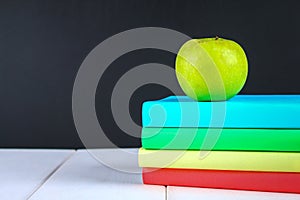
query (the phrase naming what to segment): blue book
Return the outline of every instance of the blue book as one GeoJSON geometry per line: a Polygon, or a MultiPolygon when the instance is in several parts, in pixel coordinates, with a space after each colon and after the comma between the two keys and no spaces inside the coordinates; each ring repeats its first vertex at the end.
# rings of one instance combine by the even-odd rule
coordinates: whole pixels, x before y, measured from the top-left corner
{"type": "Polygon", "coordinates": [[[160,100],[144,102],[142,108],[142,121],[143,127],[191,127],[240,128],[300,128],[300,95],[236,95],[236,96],[227,101],[213,102],[198,102],[193,100],[186,96],[171,96],[160,100]]]}

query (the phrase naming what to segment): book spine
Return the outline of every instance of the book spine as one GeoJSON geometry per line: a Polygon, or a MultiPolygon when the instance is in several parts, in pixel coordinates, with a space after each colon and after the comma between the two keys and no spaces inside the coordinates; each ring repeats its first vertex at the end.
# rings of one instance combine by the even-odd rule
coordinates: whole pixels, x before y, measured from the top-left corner
{"type": "Polygon", "coordinates": [[[180,150],[146,150],[142,148],[139,151],[138,159],[140,167],[168,168],[191,169],[227,170],[248,171],[257,171],[280,172],[300,172],[300,153],[294,152],[269,152],[247,151],[200,151],[186,150],[188,151],[180,150]]]}
{"type": "Polygon", "coordinates": [[[161,169],[147,168],[143,168],[143,180],[145,184],[149,184],[171,186],[188,186],[193,187],[216,188],[223,189],[246,190],[273,192],[300,193],[300,173],[289,173],[267,172],[253,172],[231,171],[203,170],[195,170],[173,169],[166,169],[168,168],[161,169]]]}
{"type": "Polygon", "coordinates": [[[248,104],[228,103],[225,108],[221,107],[219,111],[216,107],[213,113],[211,104],[191,103],[175,103],[165,102],[161,103],[145,102],[142,108],[142,121],[143,127],[198,127],[205,128],[209,127],[216,128],[288,128],[300,128],[300,106],[296,104],[287,105],[283,104],[248,104]]]}
{"type": "Polygon", "coordinates": [[[300,129],[218,129],[196,128],[142,128],[142,146],[146,149],[163,149],[186,150],[184,149],[193,150],[217,150],[222,151],[226,150],[243,151],[300,151],[300,129]],[[217,140],[212,149],[203,149],[203,143],[207,135],[208,134],[213,134],[218,136],[217,140]]]}

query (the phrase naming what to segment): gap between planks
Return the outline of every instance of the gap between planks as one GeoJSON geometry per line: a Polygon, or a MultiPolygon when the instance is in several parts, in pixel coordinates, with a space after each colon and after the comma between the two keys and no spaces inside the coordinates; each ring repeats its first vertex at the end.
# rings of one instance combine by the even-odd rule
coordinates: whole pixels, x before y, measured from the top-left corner
{"type": "Polygon", "coordinates": [[[69,160],[70,160],[71,157],[73,157],[73,155],[78,151],[74,149],[75,150],[61,162],[58,166],[53,169],[53,171],[48,174],[35,189],[31,192],[26,199],[28,200],[43,186],[56,171],[60,168],[69,160]]]}

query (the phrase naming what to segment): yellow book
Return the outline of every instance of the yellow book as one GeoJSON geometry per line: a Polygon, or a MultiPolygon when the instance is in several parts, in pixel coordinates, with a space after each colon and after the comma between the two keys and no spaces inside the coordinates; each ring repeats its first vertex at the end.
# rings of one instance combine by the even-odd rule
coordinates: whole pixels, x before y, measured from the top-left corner
{"type": "Polygon", "coordinates": [[[230,170],[247,171],[259,171],[282,172],[300,172],[300,152],[262,152],[240,151],[212,151],[208,152],[204,151],[196,151],[190,150],[186,151],[176,150],[146,150],[142,148],[139,151],[139,165],[142,167],[165,168],[173,168],[196,169],[230,170]]]}

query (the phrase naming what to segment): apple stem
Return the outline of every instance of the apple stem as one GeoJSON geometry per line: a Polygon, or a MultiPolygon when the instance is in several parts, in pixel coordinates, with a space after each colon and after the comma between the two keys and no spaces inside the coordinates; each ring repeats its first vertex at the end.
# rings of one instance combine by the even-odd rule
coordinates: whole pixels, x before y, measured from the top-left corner
{"type": "Polygon", "coordinates": [[[220,38],[217,36],[215,36],[215,40],[218,40],[220,38]]]}

